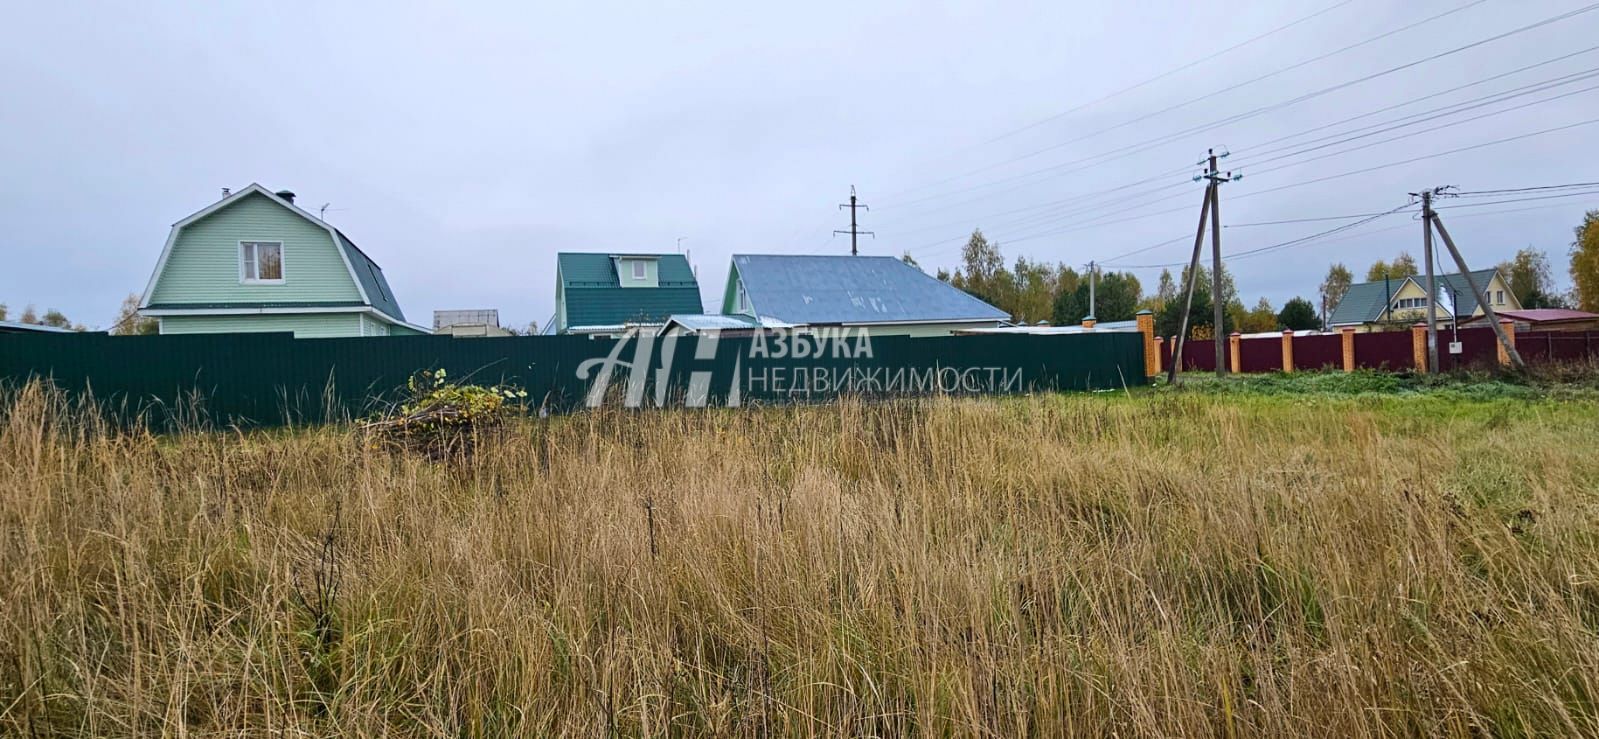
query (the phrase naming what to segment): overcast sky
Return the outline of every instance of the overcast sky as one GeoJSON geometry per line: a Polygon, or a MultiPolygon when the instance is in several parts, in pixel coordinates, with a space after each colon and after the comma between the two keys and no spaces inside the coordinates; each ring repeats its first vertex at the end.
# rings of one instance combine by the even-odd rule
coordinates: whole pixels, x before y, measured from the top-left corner
{"type": "MultiPolygon", "coordinates": [[[[496,307],[508,325],[549,319],[557,251],[672,251],[683,236],[711,310],[717,308],[731,253],[848,253],[847,214],[836,209],[853,183],[866,203],[864,254],[913,254],[928,271],[955,263],[965,236],[980,226],[1007,255],[1082,264],[1192,234],[1201,190],[1188,179],[1207,146],[1227,147],[1245,178],[1223,189],[1224,224],[1382,212],[1405,202],[1407,192],[1438,184],[1479,191],[1599,180],[1598,125],[1588,125],[1281,190],[1274,188],[1599,118],[1599,79],[1567,78],[1599,67],[1599,49],[1420,102],[1415,99],[1595,46],[1597,10],[1290,105],[1277,104],[1585,6],[1576,0],[1318,0],[1314,2],[1052,2],[1026,3],[533,3],[350,6],[283,2],[109,5],[26,3],[8,8],[0,45],[0,303],[60,308],[76,321],[105,327],[125,294],[142,291],[172,223],[251,181],[299,193],[299,204],[337,224],[382,265],[410,320],[430,324],[432,309],[496,307]],[[1547,80],[1571,83],[1342,144],[1336,134],[1547,80]],[[1120,95],[1102,98],[1328,8],[1311,19],[1120,95]],[[1254,83],[1248,81],[1457,8],[1458,12],[1254,83]],[[1173,135],[1263,108],[1267,111],[1208,131],[1173,135]],[[1349,123],[1271,143],[1325,124],[1407,103],[1349,123]],[[1373,146],[1367,144],[1456,122],[1450,127],[1373,146]]],[[[1245,301],[1313,295],[1330,261],[1344,261],[1360,275],[1372,260],[1420,249],[1420,225],[1397,214],[1327,239],[1230,263],[1245,301]]],[[[1572,229],[1599,195],[1441,211],[1469,261],[1485,267],[1528,245],[1549,251],[1562,287],[1572,229]]],[[[1314,221],[1227,229],[1223,251],[1235,254],[1352,222],[1314,221]]],[[[1192,244],[1174,243],[1119,260],[1126,265],[1182,261],[1192,244]]],[[[1138,270],[1149,289],[1159,269],[1138,270]]]]}

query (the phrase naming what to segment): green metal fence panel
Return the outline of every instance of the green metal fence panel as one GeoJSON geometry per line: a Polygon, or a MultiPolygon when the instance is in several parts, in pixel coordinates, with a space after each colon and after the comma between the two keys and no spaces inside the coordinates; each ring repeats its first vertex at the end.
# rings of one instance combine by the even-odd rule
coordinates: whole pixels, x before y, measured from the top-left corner
{"type": "Polygon", "coordinates": [[[246,426],[312,423],[366,415],[397,399],[407,380],[417,372],[444,368],[452,380],[482,384],[511,383],[529,390],[529,403],[555,412],[615,403],[629,407],[712,406],[823,400],[844,395],[998,394],[1037,391],[1117,388],[1144,384],[1141,334],[1120,332],[1043,336],[868,337],[845,330],[831,335],[767,334],[721,339],[695,336],[612,339],[560,336],[459,339],[445,336],[297,339],[288,334],[233,334],[123,337],[102,335],[0,334],[0,382],[15,385],[37,378],[48,379],[72,394],[89,395],[114,414],[164,423],[198,408],[211,423],[246,426]]]}

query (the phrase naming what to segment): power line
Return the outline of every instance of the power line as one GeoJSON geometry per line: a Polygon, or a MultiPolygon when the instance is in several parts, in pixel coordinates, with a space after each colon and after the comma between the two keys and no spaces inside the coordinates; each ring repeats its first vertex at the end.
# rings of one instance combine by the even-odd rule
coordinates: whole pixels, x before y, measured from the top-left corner
{"type": "MultiPolygon", "coordinates": [[[[1391,210],[1374,214],[1354,223],[1347,224],[1306,236],[1232,254],[1229,258],[1234,260],[1251,257],[1304,244],[1358,227],[1412,207],[1413,203],[1408,202],[1391,210]]],[[[1186,266],[1186,262],[1139,265],[1105,265],[1121,269],[1144,269],[1186,266]]]]}
{"type": "MultiPolygon", "coordinates": [[[[1410,208],[1415,203],[1407,203],[1393,209],[1381,212],[1307,218],[1233,225],[1238,226],[1268,225],[1362,218],[1358,223],[1347,224],[1306,236],[1253,249],[1242,251],[1229,256],[1230,259],[1245,258],[1306,243],[1349,230],[1410,208]]],[[[1594,195],[1599,195],[1599,183],[1586,183],[1595,189],[1583,191],[1444,206],[1436,206],[1434,210],[1446,210],[1594,195]]],[[[1098,262],[1104,266],[1122,269],[1140,269],[1182,266],[1187,262],[1139,265],[1118,264],[1116,260],[1183,240],[1178,238],[1098,262]]],[[[1468,215],[1477,216],[1536,210],[1552,206],[1540,206],[1532,208],[1510,209],[1468,215]]],[[[1518,188],[1510,191],[1535,191],[1567,186],[1545,186],[1537,188],[1518,188]]],[[[1391,229],[1384,229],[1373,233],[1378,233],[1391,229]]]]}
{"type": "Polygon", "coordinates": [[[1505,72],[1419,97],[1409,98],[1404,101],[1329,123],[1262,142],[1256,146],[1264,147],[1351,122],[1456,92],[1575,57],[1599,51],[1599,44],[1575,52],[1571,52],[1505,72]]]}
{"type": "Polygon", "coordinates": [[[1599,182],[1582,182],[1557,185],[1551,185],[1528,187],[1470,191],[1460,191],[1453,194],[1459,197],[1466,197],[1492,195],[1512,193],[1595,187],[1599,187],[1599,182]]]}
{"type": "MultiPolygon", "coordinates": [[[[1291,145],[1259,152],[1256,156],[1263,156],[1318,142],[1328,142],[1258,161],[1248,161],[1249,166],[1256,166],[1423,123],[1594,78],[1599,75],[1599,66],[1582,71],[1533,83],[1516,88],[1369,125],[1291,145]],[[1334,141],[1327,141],[1341,136],[1347,137],[1334,141]]],[[[1493,112],[1448,125],[1455,125],[1556,100],[1596,89],[1590,87],[1493,112]]],[[[1446,126],[1439,126],[1419,133],[1437,130],[1446,126]]]]}
{"type": "Polygon", "coordinates": [[[1244,223],[1225,224],[1223,228],[1235,228],[1267,226],[1313,222],[1320,222],[1361,218],[1388,214],[1380,212],[1378,213],[1363,213],[1346,215],[1302,218],[1244,223]]]}
{"type": "Polygon", "coordinates": [[[991,144],[1051,122],[1132,91],[1219,57],[1243,47],[1313,19],[1352,2],[1352,0],[1344,0],[1303,17],[1250,38],[1202,58],[1188,63],[1135,84],[1125,87],[1101,97],[987,140],[983,144],[991,144]]]}
{"type": "Polygon", "coordinates": [[[1247,193],[1238,197],[1251,197],[1305,186],[1416,162],[1478,149],[1593,124],[1599,122],[1599,118],[1586,120],[1471,145],[1360,169],[1292,183],[1269,189],[1247,193]]]}
{"type": "MultiPolygon", "coordinates": [[[[1257,196],[1329,181],[1479,149],[1599,123],[1599,117],[1582,121],[1419,156],[1297,182],[1289,183],[1268,189],[1249,192],[1233,197],[1237,199],[1257,196]]],[[[1185,207],[1152,212],[1115,220],[1105,221],[1100,219],[1185,195],[1180,193],[1173,196],[1106,213],[1090,220],[1024,236],[1006,239],[1011,243],[1134,221],[1189,210],[1185,207]]],[[[945,239],[923,245],[912,251],[949,243],[952,239],[945,239]]],[[[1101,260],[1106,264],[1112,260],[1101,260]]]]}
{"type": "MultiPolygon", "coordinates": [[[[1395,119],[1400,121],[1420,115],[1428,116],[1410,122],[1378,129],[1259,161],[1256,165],[1279,161],[1345,143],[1392,131],[1519,97],[1528,94],[1599,76],[1599,66],[1584,72],[1544,81],[1479,99],[1395,119]],[[1497,98],[1484,103],[1478,101],[1489,98],[1497,98]],[[1443,113],[1436,111],[1456,108],[1443,113]]],[[[1599,89],[1598,85],[1560,94],[1449,123],[1424,129],[1353,147],[1291,164],[1267,169],[1263,172],[1272,172],[1301,164],[1320,160],[1371,147],[1433,132],[1498,115],[1511,112],[1599,89]]],[[[1121,198],[1056,214],[1054,218],[1046,218],[1046,222],[1084,213],[1108,205],[1184,185],[1184,182],[1170,185],[1121,198]]],[[[988,218],[1035,209],[1041,206],[1033,206],[984,217],[988,218]]],[[[1141,205],[1104,214],[1100,217],[1135,209],[1141,205]]],[[[926,227],[918,230],[931,230],[938,227],[926,227]]]]}
{"type": "MultiPolygon", "coordinates": [[[[1094,163],[1059,173],[1064,174],[1085,169],[1148,150],[1188,135],[1200,133],[1278,110],[1337,91],[1456,54],[1599,9],[1599,2],[1578,9],[1556,15],[1507,31],[1289,99],[1204,124],[1085,157],[941,194],[924,197],[899,206],[921,202],[1063,169],[1074,165],[1094,163]]],[[[996,164],[933,183],[925,187],[935,186],[1016,161],[1110,131],[1112,127],[996,164]]],[[[1592,47],[1464,85],[1460,89],[1599,49],[1592,47]]],[[[1326,128],[1327,124],[1267,142],[1275,143],[1326,128]]],[[[1413,103],[1425,97],[1354,117],[1359,118],[1413,103]]],[[[1430,18],[1422,23],[1462,10],[1478,3],[1472,3],[1430,18]]],[[[1152,116],[1203,99],[1195,99],[1146,116],[1152,116]]],[[[1249,83],[1245,82],[1215,93],[1228,91],[1249,83]]],[[[1408,25],[1389,34],[1413,27],[1408,25]]],[[[1141,118],[1121,125],[1138,122],[1141,118]]]]}
{"type": "MultiPolygon", "coordinates": [[[[931,187],[961,179],[1092,138],[1208,99],[1279,75],[1438,20],[1481,4],[1488,0],[1472,0],[1464,4],[1435,15],[1297,63],[1289,65],[1250,79],[1143,115],[1136,118],[996,163],[962,173],[924,186],[931,187]]],[[[1599,7],[1597,3],[1587,8],[1543,21],[1533,26],[1525,27],[1478,42],[1473,45],[1480,45],[1516,33],[1599,7]]],[[[1415,61],[1412,66],[1429,59],[1415,61]]],[[[1445,53],[1456,53],[1464,48],[1445,53]]],[[[1363,79],[1348,84],[1357,83],[1363,79]]]]}

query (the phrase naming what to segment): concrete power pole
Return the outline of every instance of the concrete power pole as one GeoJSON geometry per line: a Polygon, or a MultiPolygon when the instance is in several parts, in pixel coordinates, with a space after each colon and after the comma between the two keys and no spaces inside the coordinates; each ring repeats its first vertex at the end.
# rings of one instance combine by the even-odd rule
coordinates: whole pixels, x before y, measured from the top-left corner
{"type": "MultiPolygon", "coordinates": [[[[1225,300],[1222,290],[1221,229],[1219,211],[1219,184],[1210,197],[1212,240],[1212,279],[1213,325],[1216,375],[1223,378],[1227,373],[1226,348],[1227,338],[1224,331],[1225,300]]],[[[1218,170],[1217,158],[1213,149],[1208,152],[1208,176],[1213,182],[1217,182],[1218,170]]]]}
{"type": "Polygon", "coordinates": [[[846,208],[850,209],[850,227],[848,231],[840,230],[835,230],[834,234],[848,233],[851,237],[851,252],[852,256],[858,255],[858,236],[863,234],[875,237],[875,233],[870,231],[859,231],[857,223],[857,208],[870,211],[869,206],[858,201],[855,187],[852,185],[848,204],[839,204],[840,209],[846,208]]]}
{"type": "Polygon", "coordinates": [[[1097,303],[1096,288],[1097,268],[1096,263],[1092,261],[1088,264],[1089,270],[1090,292],[1090,303],[1087,318],[1097,320],[1097,303]]]}
{"type": "Polygon", "coordinates": [[[1226,303],[1223,293],[1223,265],[1221,255],[1221,224],[1219,212],[1219,201],[1220,185],[1240,179],[1242,175],[1235,176],[1232,172],[1220,173],[1217,160],[1230,155],[1226,152],[1219,156],[1211,149],[1206,160],[1199,163],[1208,165],[1204,176],[1212,185],[1209,197],[1210,216],[1212,235],[1212,275],[1213,324],[1216,370],[1218,378],[1227,375],[1227,339],[1224,330],[1226,303]]]}
{"type": "Polygon", "coordinates": [[[1468,289],[1474,294],[1485,313],[1485,317],[1513,366],[1519,370],[1526,370],[1525,362],[1499,323],[1498,315],[1484,291],[1487,285],[1478,286],[1466,263],[1438,215],[1434,212],[1427,220],[1442,240],[1453,258],[1468,289]]]}
{"type": "Polygon", "coordinates": [[[1189,322],[1204,238],[1205,229],[1210,210],[1211,199],[1215,196],[1216,182],[1209,182],[1206,187],[1200,213],[1192,256],[1185,277],[1185,287],[1184,308],[1181,314],[1178,333],[1173,342],[1172,357],[1168,370],[1168,383],[1175,383],[1183,358],[1184,349],[1189,329],[1189,322]]]}
{"type": "Polygon", "coordinates": [[[1423,244],[1427,296],[1426,339],[1427,372],[1437,374],[1440,368],[1438,354],[1436,322],[1437,289],[1434,265],[1432,220],[1434,216],[1431,203],[1436,190],[1426,190],[1421,193],[1424,237],[1423,244]]]}

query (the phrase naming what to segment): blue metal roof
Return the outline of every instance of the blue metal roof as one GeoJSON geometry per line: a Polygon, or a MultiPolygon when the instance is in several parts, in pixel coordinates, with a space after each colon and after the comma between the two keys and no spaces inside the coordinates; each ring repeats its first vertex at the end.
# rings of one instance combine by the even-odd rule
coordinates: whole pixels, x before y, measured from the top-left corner
{"type": "Polygon", "coordinates": [[[678,327],[691,332],[721,330],[770,328],[790,328],[790,324],[774,319],[757,319],[746,315],[736,314],[674,314],[667,319],[666,328],[678,327]]]}
{"type": "Polygon", "coordinates": [[[1008,320],[1010,315],[893,257],[851,256],[735,255],[732,263],[756,314],[795,324],[891,323],[1008,320]]]}
{"type": "Polygon", "coordinates": [[[30,332],[47,333],[77,333],[72,329],[55,327],[36,324],[0,320],[0,333],[26,333],[30,332]]]}

